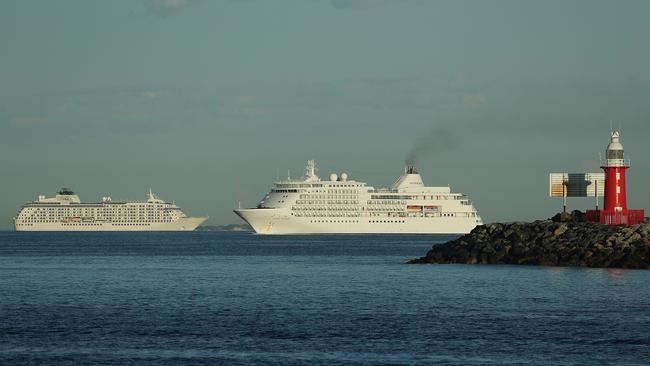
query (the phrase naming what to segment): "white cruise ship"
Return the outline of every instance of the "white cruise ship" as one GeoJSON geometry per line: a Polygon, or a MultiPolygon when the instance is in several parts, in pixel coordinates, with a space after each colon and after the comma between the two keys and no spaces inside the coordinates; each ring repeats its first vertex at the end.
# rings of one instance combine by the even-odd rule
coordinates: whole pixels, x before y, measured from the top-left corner
{"type": "Polygon", "coordinates": [[[36,201],[23,205],[14,220],[15,231],[192,231],[208,218],[206,217],[187,217],[175,203],[166,202],[160,199],[150,191],[146,201],[117,202],[108,197],[103,197],[101,202],[93,203],[82,203],[77,195],[69,189],[63,187],[55,197],[50,198],[40,195],[36,201]]]}
{"type": "Polygon", "coordinates": [[[414,167],[408,167],[390,189],[376,189],[361,182],[349,179],[346,173],[339,175],[331,174],[329,180],[321,180],[316,174],[315,161],[309,160],[304,180],[288,180],[274,183],[271,190],[255,208],[237,209],[233,211],[249,224],[260,234],[302,234],[341,233],[352,234],[356,233],[409,234],[461,234],[470,232],[475,226],[482,224],[482,220],[468,197],[459,193],[452,193],[450,187],[427,187],[414,167]]]}

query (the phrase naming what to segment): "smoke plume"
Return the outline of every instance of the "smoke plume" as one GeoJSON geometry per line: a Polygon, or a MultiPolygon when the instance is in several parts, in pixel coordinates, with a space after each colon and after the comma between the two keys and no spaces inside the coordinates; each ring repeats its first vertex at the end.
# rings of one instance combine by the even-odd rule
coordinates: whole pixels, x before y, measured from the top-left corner
{"type": "Polygon", "coordinates": [[[458,145],[458,138],[449,129],[440,127],[435,127],[427,134],[419,137],[414,143],[411,149],[406,156],[406,164],[410,166],[415,165],[421,157],[453,149],[458,145]]]}

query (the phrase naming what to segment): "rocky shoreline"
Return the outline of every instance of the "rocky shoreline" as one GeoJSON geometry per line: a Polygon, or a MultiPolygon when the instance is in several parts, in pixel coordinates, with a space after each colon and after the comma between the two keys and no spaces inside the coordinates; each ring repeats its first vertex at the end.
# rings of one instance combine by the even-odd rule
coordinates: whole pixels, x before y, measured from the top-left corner
{"type": "Polygon", "coordinates": [[[603,225],[586,221],[584,213],[577,211],[571,213],[559,214],[550,219],[531,222],[497,223],[478,226],[470,233],[447,243],[434,245],[424,257],[414,259],[407,262],[414,264],[428,263],[435,264],[508,264],[615,268],[638,269],[650,269],[650,224],[646,218],[645,223],[629,227],[603,225]]]}

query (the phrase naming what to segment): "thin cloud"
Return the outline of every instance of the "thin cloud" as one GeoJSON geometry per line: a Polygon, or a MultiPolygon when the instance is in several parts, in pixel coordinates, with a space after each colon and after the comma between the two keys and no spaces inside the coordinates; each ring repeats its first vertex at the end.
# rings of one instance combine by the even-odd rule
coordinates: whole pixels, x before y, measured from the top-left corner
{"type": "Polygon", "coordinates": [[[39,116],[18,116],[10,118],[9,123],[12,127],[19,128],[28,128],[45,126],[49,122],[48,118],[39,116]]]}
{"type": "Polygon", "coordinates": [[[149,99],[154,99],[159,97],[165,93],[165,91],[157,90],[148,90],[142,92],[142,96],[143,96],[149,99]]]}
{"type": "Polygon", "coordinates": [[[463,98],[464,105],[467,107],[480,107],[486,105],[487,101],[487,99],[484,95],[478,94],[466,94],[463,98]]]}
{"type": "Polygon", "coordinates": [[[382,5],[387,2],[384,0],[330,0],[330,4],[334,7],[338,9],[359,9],[372,7],[382,5]]]}
{"type": "Polygon", "coordinates": [[[159,16],[163,17],[167,17],[177,13],[192,4],[196,2],[195,0],[144,0],[144,3],[150,13],[159,16]]]}

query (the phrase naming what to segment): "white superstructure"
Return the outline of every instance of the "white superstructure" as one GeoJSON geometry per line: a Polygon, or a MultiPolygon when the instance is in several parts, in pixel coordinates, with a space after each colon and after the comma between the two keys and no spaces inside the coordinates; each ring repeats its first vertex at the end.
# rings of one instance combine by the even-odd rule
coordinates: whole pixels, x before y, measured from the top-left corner
{"type": "Polygon", "coordinates": [[[390,189],[376,189],[361,182],[349,179],[346,173],[330,175],[330,180],[321,180],[316,174],[315,161],[309,160],[304,179],[299,181],[289,180],[274,183],[271,190],[255,208],[237,209],[233,211],[251,225],[256,232],[262,234],[375,233],[397,234],[401,233],[432,234],[455,234],[468,233],[476,226],[482,224],[482,220],[468,197],[459,193],[452,193],[450,187],[429,187],[425,186],[420,175],[413,166],[407,168],[390,189]]]}
{"type": "Polygon", "coordinates": [[[192,231],[208,218],[206,217],[187,217],[175,203],[166,202],[160,199],[150,191],[146,201],[115,202],[109,197],[103,197],[101,202],[93,203],[83,203],[77,195],[69,189],[63,187],[55,197],[47,198],[43,195],[39,196],[37,200],[23,205],[14,220],[15,231],[192,231]]]}

